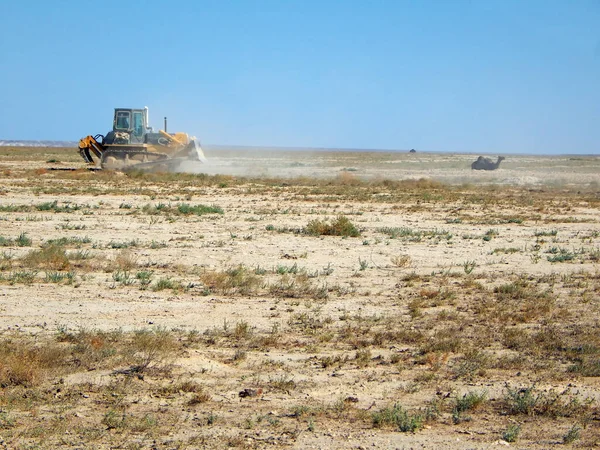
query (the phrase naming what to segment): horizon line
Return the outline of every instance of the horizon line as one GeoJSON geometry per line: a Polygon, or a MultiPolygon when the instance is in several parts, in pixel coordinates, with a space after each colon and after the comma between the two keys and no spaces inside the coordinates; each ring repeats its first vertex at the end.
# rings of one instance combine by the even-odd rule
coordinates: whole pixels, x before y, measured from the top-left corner
{"type": "MultiPolygon", "coordinates": [[[[543,153],[523,152],[507,150],[503,152],[468,150],[455,151],[453,150],[434,150],[404,149],[400,148],[394,149],[335,147],[280,146],[272,145],[263,146],[257,145],[231,144],[201,144],[202,146],[216,150],[235,149],[242,149],[254,151],[260,150],[285,151],[338,152],[393,153],[410,153],[411,150],[415,150],[415,153],[440,154],[461,154],[470,155],[474,154],[493,155],[499,155],[506,154],[522,156],[600,156],[600,153],[543,153]]],[[[26,140],[0,139],[0,147],[8,147],[12,145],[29,143],[60,144],[71,144],[76,148],[78,141],[62,140],[47,140],[43,139],[35,140],[26,140]]],[[[23,147],[61,147],[68,148],[65,145],[16,145],[23,147]]]]}

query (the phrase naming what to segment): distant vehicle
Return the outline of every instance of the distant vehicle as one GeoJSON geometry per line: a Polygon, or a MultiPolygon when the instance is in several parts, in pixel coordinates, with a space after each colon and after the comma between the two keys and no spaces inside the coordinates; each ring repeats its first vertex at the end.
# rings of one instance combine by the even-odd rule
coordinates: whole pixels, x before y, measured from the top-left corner
{"type": "Polygon", "coordinates": [[[168,133],[166,116],[164,129],[154,133],[152,128],[148,126],[148,107],[141,109],[114,108],[113,128],[104,136],[100,134],[83,138],[79,142],[79,153],[86,162],[98,168],[118,170],[128,170],[133,168],[143,170],[172,170],[185,161],[206,161],[203,151],[195,137],[191,137],[185,133],[168,133]]]}
{"type": "Polygon", "coordinates": [[[416,153],[416,151],[414,148],[410,150],[409,153],[416,153]]]}

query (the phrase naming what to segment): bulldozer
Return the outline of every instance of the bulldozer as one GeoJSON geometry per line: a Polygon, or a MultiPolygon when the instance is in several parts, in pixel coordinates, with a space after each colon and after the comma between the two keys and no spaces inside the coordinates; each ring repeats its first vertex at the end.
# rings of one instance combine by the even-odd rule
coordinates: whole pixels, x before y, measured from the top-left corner
{"type": "Polygon", "coordinates": [[[185,133],[167,133],[167,117],[164,118],[164,130],[155,131],[149,125],[148,107],[142,109],[114,108],[113,128],[105,135],[89,135],[79,141],[79,153],[85,161],[96,169],[103,169],[123,171],[131,170],[170,171],[175,171],[186,161],[206,161],[203,150],[196,138],[185,133]]]}

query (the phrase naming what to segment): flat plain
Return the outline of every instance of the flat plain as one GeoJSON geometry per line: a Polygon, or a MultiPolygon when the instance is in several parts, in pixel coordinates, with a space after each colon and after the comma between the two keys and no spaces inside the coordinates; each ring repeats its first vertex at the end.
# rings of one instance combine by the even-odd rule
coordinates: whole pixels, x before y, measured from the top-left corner
{"type": "Polygon", "coordinates": [[[508,155],[497,171],[471,171],[470,165],[477,155],[391,152],[296,151],[207,149],[208,165],[185,167],[193,173],[124,173],[86,170],[75,149],[0,147],[0,448],[335,448],[548,448],[556,446],[600,447],[600,225],[600,157],[508,155]]]}

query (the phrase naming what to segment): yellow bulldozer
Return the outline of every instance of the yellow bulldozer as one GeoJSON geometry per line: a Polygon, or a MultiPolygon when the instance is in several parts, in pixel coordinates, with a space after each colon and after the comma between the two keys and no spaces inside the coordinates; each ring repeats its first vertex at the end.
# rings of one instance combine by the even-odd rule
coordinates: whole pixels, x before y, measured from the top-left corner
{"type": "Polygon", "coordinates": [[[79,153],[87,163],[97,168],[126,171],[132,169],[169,171],[178,170],[183,163],[190,161],[206,161],[202,148],[196,138],[185,133],[168,133],[166,116],[163,129],[156,132],[148,125],[148,107],[141,109],[115,108],[114,112],[113,127],[105,136],[100,134],[94,136],[90,135],[79,140],[79,153]]]}

